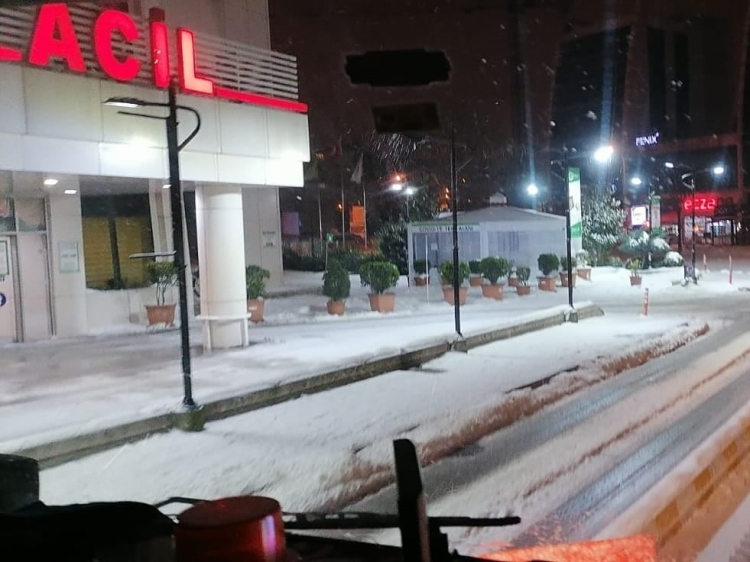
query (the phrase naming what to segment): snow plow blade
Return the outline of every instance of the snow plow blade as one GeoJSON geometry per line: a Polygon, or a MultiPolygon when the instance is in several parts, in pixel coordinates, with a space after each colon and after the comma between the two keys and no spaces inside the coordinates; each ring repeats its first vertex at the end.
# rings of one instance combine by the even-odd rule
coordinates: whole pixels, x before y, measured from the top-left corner
{"type": "Polygon", "coordinates": [[[480,556],[484,559],[502,562],[527,562],[531,560],[542,560],[549,562],[657,562],[657,552],[655,539],[649,536],[636,536],[627,538],[559,545],[542,546],[515,550],[509,550],[480,556]]]}

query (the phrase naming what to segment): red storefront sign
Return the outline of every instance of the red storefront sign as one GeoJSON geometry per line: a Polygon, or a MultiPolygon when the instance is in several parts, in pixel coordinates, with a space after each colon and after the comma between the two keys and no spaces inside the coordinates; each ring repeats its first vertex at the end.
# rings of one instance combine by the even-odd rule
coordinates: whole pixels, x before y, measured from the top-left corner
{"type": "MultiPolygon", "coordinates": [[[[144,62],[132,55],[118,56],[114,44],[133,44],[141,38],[137,22],[128,14],[119,10],[105,9],[94,19],[91,34],[92,47],[98,67],[108,78],[124,83],[133,82],[141,71],[143,64],[150,64],[152,83],[156,88],[165,89],[170,85],[172,63],[169,42],[169,30],[166,24],[153,17],[149,24],[150,60],[144,62]]],[[[20,49],[0,44],[0,61],[13,62],[25,62],[36,67],[48,67],[52,61],[62,60],[70,72],[82,74],[87,73],[82,44],[74,26],[69,7],[63,3],[44,4],[38,8],[26,52],[20,49]]],[[[176,28],[177,74],[181,92],[201,95],[302,113],[307,112],[307,105],[294,100],[277,98],[220,86],[214,80],[199,73],[196,67],[196,47],[195,34],[190,29],[176,28]]]]}
{"type": "Polygon", "coordinates": [[[691,195],[683,197],[682,204],[682,209],[685,214],[705,216],[713,216],[716,210],[718,201],[718,196],[711,194],[704,194],[696,193],[694,197],[691,195]]]}

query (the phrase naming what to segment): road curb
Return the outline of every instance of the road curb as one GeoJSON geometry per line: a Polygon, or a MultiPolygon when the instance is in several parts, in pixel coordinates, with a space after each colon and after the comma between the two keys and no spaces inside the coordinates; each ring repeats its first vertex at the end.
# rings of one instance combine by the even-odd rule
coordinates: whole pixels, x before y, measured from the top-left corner
{"type": "MultiPolygon", "coordinates": [[[[378,376],[392,371],[412,369],[442,356],[451,351],[454,342],[447,338],[443,341],[351,366],[231,397],[206,402],[201,406],[206,422],[215,421],[299,398],[304,395],[322,392],[378,376]]],[[[175,413],[165,413],[109,428],[11,452],[15,454],[35,458],[42,468],[49,468],[99,452],[139,440],[154,434],[166,432],[178,427],[179,421],[175,413]]],[[[467,350],[494,342],[561,325],[566,321],[566,312],[560,311],[543,318],[530,320],[502,328],[467,336],[464,341],[467,350]]],[[[578,309],[579,319],[592,318],[605,314],[600,307],[591,304],[578,309]]]]}
{"type": "Polygon", "coordinates": [[[703,504],[721,483],[727,474],[731,472],[745,455],[750,454],[750,415],[743,420],[741,428],[722,440],[719,452],[706,464],[700,470],[696,470],[689,483],[682,488],[655,516],[641,527],[643,531],[656,537],[657,545],[660,549],[673,537],[678,534],[693,512],[703,504]]]}

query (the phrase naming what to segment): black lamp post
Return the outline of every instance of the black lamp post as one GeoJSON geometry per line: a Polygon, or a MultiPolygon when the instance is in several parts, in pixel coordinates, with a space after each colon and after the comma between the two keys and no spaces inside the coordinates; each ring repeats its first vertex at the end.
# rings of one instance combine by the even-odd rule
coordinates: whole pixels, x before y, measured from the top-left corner
{"type": "Polygon", "coordinates": [[[185,244],[184,236],[183,197],[180,177],[179,154],[197,135],[201,127],[201,117],[195,109],[176,104],[176,80],[172,79],[168,92],[168,103],[160,103],[125,97],[114,97],[104,101],[105,105],[126,108],[135,108],[154,107],[169,109],[168,117],[164,117],[124,111],[117,112],[125,115],[165,121],[166,125],[170,186],[170,203],[172,218],[173,239],[175,248],[174,259],[178,272],[183,388],[183,406],[190,411],[198,408],[193,398],[192,388],[190,345],[187,288],[187,268],[184,248],[185,244]],[[191,112],[197,118],[197,125],[181,144],[178,139],[178,124],[177,113],[179,109],[191,112]]]}

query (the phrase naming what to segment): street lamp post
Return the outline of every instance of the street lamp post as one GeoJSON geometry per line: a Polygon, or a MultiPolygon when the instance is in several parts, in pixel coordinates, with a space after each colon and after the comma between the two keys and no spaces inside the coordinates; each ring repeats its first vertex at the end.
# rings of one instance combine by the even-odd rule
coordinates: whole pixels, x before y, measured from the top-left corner
{"type": "Polygon", "coordinates": [[[179,153],[195,138],[201,127],[201,117],[195,109],[176,104],[176,79],[170,82],[168,93],[168,103],[149,102],[135,98],[113,97],[104,102],[107,105],[126,108],[136,108],[155,107],[168,109],[168,117],[162,117],[119,110],[119,114],[165,121],[166,126],[170,187],[170,202],[174,247],[174,259],[178,273],[182,367],[183,379],[183,406],[188,410],[197,410],[198,407],[193,398],[192,387],[189,324],[187,290],[187,262],[185,254],[183,199],[180,176],[179,153]],[[196,117],[197,123],[195,128],[181,144],[178,138],[178,109],[190,112],[196,117]]]}

